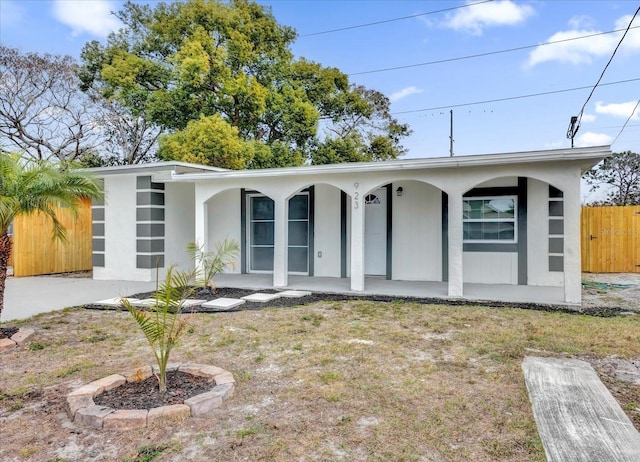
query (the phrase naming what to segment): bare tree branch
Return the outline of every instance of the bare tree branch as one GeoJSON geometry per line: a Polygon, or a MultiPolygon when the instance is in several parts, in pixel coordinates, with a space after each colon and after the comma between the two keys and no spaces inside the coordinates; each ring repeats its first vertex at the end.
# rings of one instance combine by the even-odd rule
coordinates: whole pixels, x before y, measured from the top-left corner
{"type": "Polygon", "coordinates": [[[86,153],[95,148],[97,141],[97,134],[92,128],[92,105],[90,99],[79,90],[79,81],[76,75],[77,64],[70,56],[63,57],[46,54],[42,55],[34,53],[21,54],[16,49],[0,46],[0,134],[17,149],[23,151],[24,155],[39,160],[54,158],[66,161],[78,160],[86,153]]]}

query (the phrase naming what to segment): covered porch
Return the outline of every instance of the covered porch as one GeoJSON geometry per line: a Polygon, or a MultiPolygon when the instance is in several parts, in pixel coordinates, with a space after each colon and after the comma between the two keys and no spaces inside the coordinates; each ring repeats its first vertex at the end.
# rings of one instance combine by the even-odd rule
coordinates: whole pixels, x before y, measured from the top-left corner
{"type": "MultiPolygon", "coordinates": [[[[398,297],[425,298],[478,301],[509,302],[518,304],[529,303],[548,305],[576,306],[564,301],[564,287],[496,284],[464,283],[463,296],[452,297],[448,295],[448,282],[389,280],[377,277],[366,277],[365,290],[357,291],[350,289],[350,278],[324,277],[314,277],[290,275],[287,286],[278,288],[280,290],[305,290],[317,293],[326,293],[370,296],[375,295],[398,297]]],[[[273,275],[267,274],[246,273],[248,274],[221,274],[216,277],[216,286],[223,287],[242,288],[260,290],[273,289],[273,275]]]]}

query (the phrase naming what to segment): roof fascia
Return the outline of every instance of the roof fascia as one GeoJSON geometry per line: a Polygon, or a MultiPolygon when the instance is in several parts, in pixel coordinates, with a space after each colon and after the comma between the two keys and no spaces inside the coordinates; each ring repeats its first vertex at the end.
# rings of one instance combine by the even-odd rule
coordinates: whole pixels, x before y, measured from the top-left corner
{"type": "Polygon", "coordinates": [[[227,169],[175,161],[168,162],[160,162],[144,164],[138,164],[115,166],[88,168],[78,170],[91,173],[97,176],[117,175],[128,174],[138,174],[164,172],[174,172],[177,174],[191,174],[221,172],[229,171],[227,169]]]}
{"type": "Polygon", "coordinates": [[[494,154],[472,155],[467,156],[428,158],[359,163],[350,163],[253,170],[229,170],[221,172],[212,172],[172,174],[170,180],[163,175],[164,179],[171,181],[197,181],[216,179],[283,177],[294,175],[309,175],[351,173],[355,171],[362,173],[367,172],[428,169],[451,168],[460,168],[540,163],[579,162],[584,172],[607,156],[612,155],[609,145],[596,147],[494,154]]]}

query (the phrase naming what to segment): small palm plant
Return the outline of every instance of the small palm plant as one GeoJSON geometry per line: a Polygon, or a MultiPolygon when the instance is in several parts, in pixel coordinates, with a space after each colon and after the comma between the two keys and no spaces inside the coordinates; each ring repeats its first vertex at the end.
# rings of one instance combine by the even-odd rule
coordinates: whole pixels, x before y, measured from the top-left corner
{"type": "Polygon", "coordinates": [[[203,288],[209,287],[212,293],[216,293],[216,288],[214,278],[217,274],[223,273],[229,267],[234,268],[235,264],[235,260],[239,252],[239,245],[237,241],[229,239],[215,243],[215,251],[206,252],[203,245],[199,246],[195,243],[188,243],[188,251],[192,259],[195,261],[198,268],[197,273],[197,283],[203,288]]]}
{"type": "Polygon", "coordinates": [[[169,266],[164,283],[157,282],[155,298],[155,304],[149,307],[140,308],[132,306],[128,300],[123,298],[122,302],[125,307],[134,318],[144,334],[155,356],[159,371],[157,376],[160,393],[167,391],[166,380],[166,370],[171,352],[187,329],[189,318],[182,314],[182,304],[193,292],[192,282],[195,272],[176,271],[174,266],[169,266]]]}

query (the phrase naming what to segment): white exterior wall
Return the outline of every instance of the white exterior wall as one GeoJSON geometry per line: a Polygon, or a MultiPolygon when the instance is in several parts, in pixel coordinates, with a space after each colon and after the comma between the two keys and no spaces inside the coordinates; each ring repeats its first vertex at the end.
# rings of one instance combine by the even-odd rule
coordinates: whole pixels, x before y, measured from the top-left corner
{"type": "Polygon", "coordinates": [[[314,256],[314,276],[323,277],[340,277],[341,267],[341,191],[334,187],[320,184],[315,186],[314,191],[315,198],[314,211],[314,256]]]}
{"type": "Polygon", "coordinates": [[[99,280],[116,280],[149,281],[155,280],[155,270],[136,268],[136,175],[113,175],[104,178],[105,206],[105,267],[93,267],[93,278],[99,280]]]}
{"type": "Polygon", "coordinates": [[[528,187],[528,211],[527,234],[528,272],[528,285],[549,286],[564,286],[564,272],[549,272],[549,228],[548,224],[549,218],[549,184],[529,178],[528,187]]]}
{"type": "Polygon", "coordinates": [[[503,177],[501,178],[496,178],[479,184],[474,187],[476,188],[480,188],[501,187],[514,187],[518,185],[518,181],[517,177],[503,177]]]}
{"type": "MultiPolygon", "coordinates": [[[[487,252],[467,251],[463,253],[463,278],[464,282],[473,283],[496,284],[507,284],[518,285],[518,256],[517,252],[487,252]]],[[[474,188],[515,187],[518,185],[518,177],[501,177],[480,183],[474,186],[474,188]]]]}
{"type": "MultiPolygon", "coordinates": [[[[216,195],[207,201],[205,205],[207,208],[208,235],[207,240],[208,246],[207,251],[215,250],[215,243],[223,241],[226,239],[235,240],[240,246],[241,240],[241,195],[239,189],[231,189],[222,192],[216,195]]],[[[225,272],[230,273],[240,273],[241,269],[241,256],[239,252],[234,264],[232,268],[228,268],[225,272]]]]}
{"type": "Polygon", "coordinates": [[[389,200],[393,200],[392,253],[392,279],[397,280],[409,280],[442,281],[442,193],[439,189],[427,184],[414,181],[406,182],[394,182],[392,194],[389,200]],[[403,196],[397,197],[396,191],[398,187],[403,187],[403,196]]]}
{"type": "Polygon", "coordinates": [[[189,256],[187,249],[188,244],[195,241],[195,210],[194,206],[195,194],[195,188],[193,184],[166,183],[165,188],[165,269],[174,263],[178,269],[185,270],[190,270],[194,268],[194,263],[189,256]]]}
{"type": "Polygon", "coordinates": [[[463,278],[464,282],[473,283],[498,284],[518,284],[518,254],[510,252],[463,252],[463,278]]]}

